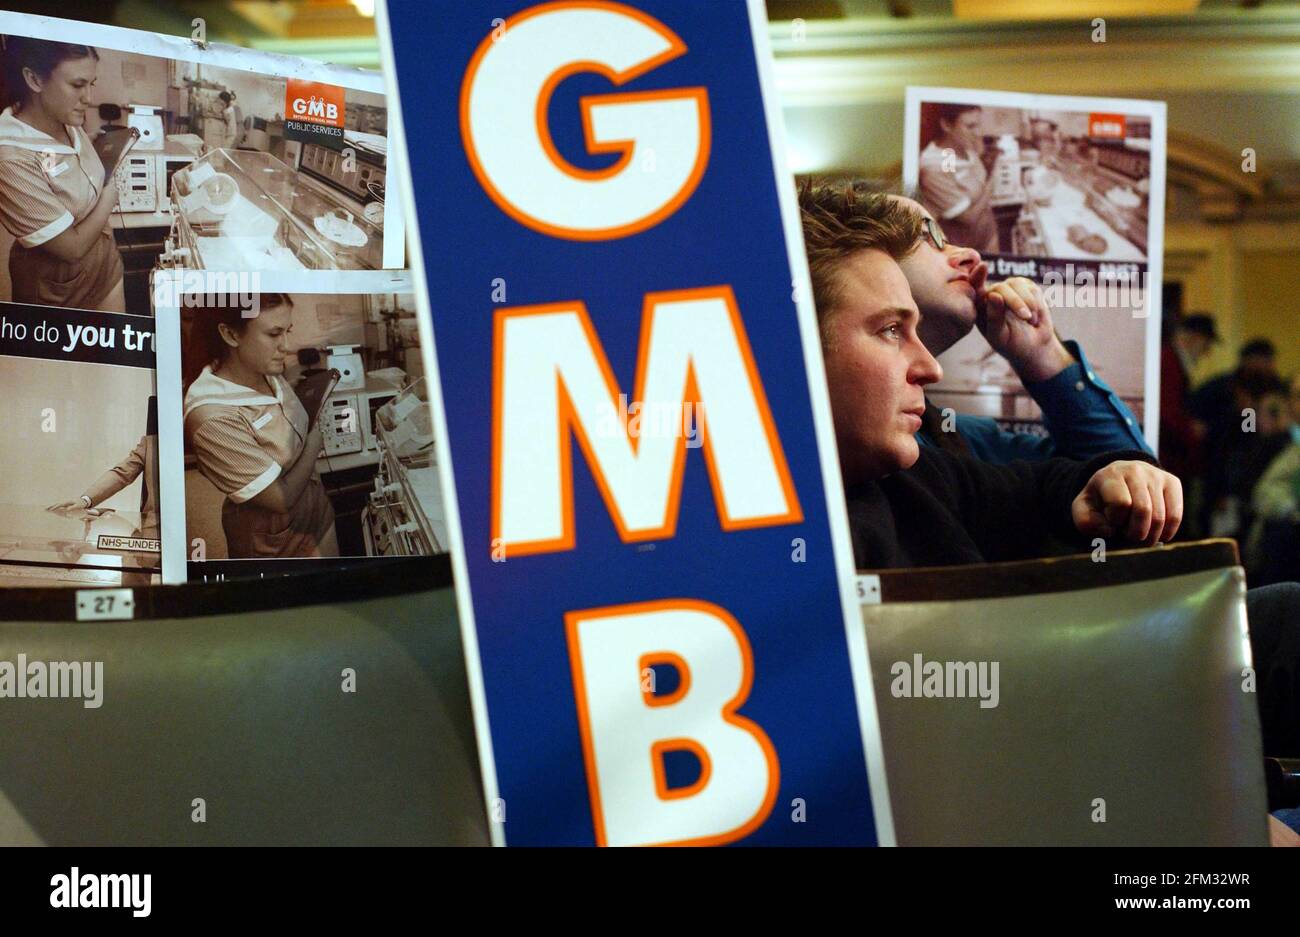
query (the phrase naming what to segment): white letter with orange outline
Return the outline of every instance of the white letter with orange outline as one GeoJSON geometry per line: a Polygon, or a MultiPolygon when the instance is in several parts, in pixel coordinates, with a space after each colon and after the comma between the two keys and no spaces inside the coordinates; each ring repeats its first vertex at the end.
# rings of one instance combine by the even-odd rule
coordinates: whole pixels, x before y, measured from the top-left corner
{"type": "Polygon", "coordinates": [[[462,138],[470,164],[485,190],[503,211],[529,228],[557,237],[576,240],[601,240],[627,236],[651,227],[670,216],[694,191],[707,163],[711,143],[707,91],[701,87],[581,97],[580,104],[587,149],[593,153],[621,153],[621,158],[607,169],[581,170],[564,159],[552,142],[547,114],[551,96],[560,82],[574,73],[595,71],[619,86],[686,52],[685,44],[662,23],[634,8],[605,0],[563,0],[531,7],[506,21],[498,38],[487,36],[470,62],[462,86],[460,113],[462,138]],[[644,148],[653,158],[654,172],[635,171],[630,164],[636,148],[644,148]]]}
{"type": "Polygon", "coordinates": [[[715,845],[739,840],[759,827],[772,811],[779,785],[779,765],[773,745],[760,726],[735,713],[748,697],[754,673],[748,639],[734,617],[718,606],[697,600],[673,599],[577,611],[566,614],[566,628],[597,843],[601,845],[715,845]],[[674,748],[693,751],[703,767],[700,778],[687,789],[666,788],[662,756],[674,748]],[[667,701],[645,693],[641,671],[646,662],[670,661],[680,672],[681,688],[667,701]]]}
{"type": "MultiPolygon", "coordinates": [[[[682,433],[632,434],[620,418],[619,389],[583,303],[498,308],[495,321],[492,510],[492,540],[500,539],[510,556],[572,549],[575,543],[570,430],[577,437],[620,536],[626,543],[674,536],[688,441],[682,433]]],[[[645,295],[634,400],[646,408],[671,408],[681,414],[688,402],[694,405],[701,425],[698,429],[722,528],[727,531],[802,522],[802,513],[733,294],[728,285],[645,295]]]]}

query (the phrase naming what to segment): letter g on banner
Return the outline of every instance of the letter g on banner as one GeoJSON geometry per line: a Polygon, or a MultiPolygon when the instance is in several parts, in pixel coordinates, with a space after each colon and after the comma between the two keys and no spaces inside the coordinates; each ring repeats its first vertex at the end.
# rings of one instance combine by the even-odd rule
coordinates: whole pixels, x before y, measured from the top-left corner
{"type": "Polygon", "coordinates": [[[486,37],[469,63],[462,86],[460,110],[461,132],[468,159],[481,185],[501,209],[526,227],[555,237],[587,241],[625,237],[649,229],[668,217],[691,196],[704,172],[710,149],[710,122],[707,92],[703,87],[585,96],[580,99],[585,141],[590,153],[621,153],[614,165],[596,171],[575,167],[558,152],[550,135],[548,109],[553,92],[566,77],[584,72],[601,74],[619,86],[687,52],[684,42],[659,21],[632,7],[604,0],[563,0],[532,7],[507,20],[499,38],[486,37]],[[633,156],[638,147],[653,155],[654,172],[633,171],[633,156]]]}

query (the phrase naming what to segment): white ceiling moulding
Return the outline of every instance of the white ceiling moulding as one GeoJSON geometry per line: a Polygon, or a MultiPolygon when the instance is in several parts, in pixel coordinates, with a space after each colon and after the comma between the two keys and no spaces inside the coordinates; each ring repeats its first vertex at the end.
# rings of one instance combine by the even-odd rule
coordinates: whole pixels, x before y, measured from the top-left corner
{"type": "Polygon", "coordinates": [[[850,52],[777,52],[775,66],[777,88],[784,106],[844,105],[899,100],[906,85],[993,87],[1003,90],[1074,94],[1092,94],[1126,88],[1147,95],[1185,91],[1226,90],[1300,93],[1300,23],[1297,19],[1297,35],[1247,40],[1243,39],[1188,42],[1111,40],[1105,43],[1041,41],[1028,52],[1020,39],[994,36],[995,41],[938,48],[921,45],[850,52]]]}
{"type": "Polygon", "coordinates": [[[1189,50],[1127,47],[1121,56],[1076,48],[1040,49],[1034,61],[1008,61],[1009,50],[967,50],[930,54],[882,54],[849,58],[802,57],[776,60],[776,85],[783,106],[825,106],[901,100],[906,85],[961,87],[995,87],[1001,90],[1086,95],[1126,88],[1145,95],[1213,90],[1300,92],[1300,47],[1290,44],[1283,48],[1252,47],[1249,51],[1229,48],[1198,49],[1191,58],[1189,50]]]}
{"type": "Polygon", "coordinates": [[[1205,90],[1300,92],[1300,4],[1249,10],[1201,10],[1192,16],[1136,19],[1114,17],[1107,21],[1106,42],[1092,42],[1091,18],[1048,22],[975,22],[935,17],[904,19],[859,18],[772,22],[769,27],[776,58],[777,88],[786,107],[875,103],[901,99],[905,85],[980,87],[1067,94],[1113,93],[1119,87],[1150,94],[1205,90]]]}
{"type": "MultiPolygon", "coordinates": [[[[894,48],[931,49],[938,50],[969,46],[1017,45],[1023,55],[1042,42],[1091,42],[1093,15],[1064,20],[1023,19],[1012,21],[971,21],[937,16],[901,18],[864,17],[770,21],[769,32],[777,56],[803,54],[845,54],[894,48]]],[[[1271,4],[1258,9],[1202,10],[1191,16],[1130,19],[1122,17],[1107,17],[1107,42],[1152,41],[1203,43],[1300,40],[1300,4],[1271,4]]]]}
{"type": "Polygon", "coordinates": [[[1199,7],[1200,0],[1049,0],[952,0],[954,17],[965,19],[1088,18],[1095,16],[1165,16],[1192,13],[1199,7]]]}

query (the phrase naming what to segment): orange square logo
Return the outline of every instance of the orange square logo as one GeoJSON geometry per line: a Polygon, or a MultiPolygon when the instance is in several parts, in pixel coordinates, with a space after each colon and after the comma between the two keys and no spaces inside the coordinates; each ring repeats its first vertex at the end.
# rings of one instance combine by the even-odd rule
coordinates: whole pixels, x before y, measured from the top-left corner
{"type": "Polygon", "coordinates": [[[1104,138],[1123,139],[1126,135],[1126,119],[1124,114],[1089,113],[1089,136],[1095,138],[1104,138]]]}
{"type": "Polygon", "coordinates": [[[297,120],[340,128],[344,128],[345,92],[342,87],[320,83],[289,78],[286,85],[285,116],[287,120],[297,120]]]}

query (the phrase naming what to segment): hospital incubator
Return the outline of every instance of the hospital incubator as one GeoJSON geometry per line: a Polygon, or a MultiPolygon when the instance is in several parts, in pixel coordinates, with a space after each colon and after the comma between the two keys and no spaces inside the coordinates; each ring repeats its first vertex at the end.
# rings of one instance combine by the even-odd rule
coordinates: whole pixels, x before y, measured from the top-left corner
{"type": "Polygon", "coordinates": [[[172,175],[171,196],[174,220],[161,261],[172,268],[242,270],[380,269],[383,255],[382,231],[327,188],[306,184],[301,174],[269,154],[260,151],[216,149],[172,175]]]}
{"type": "Polygon", "coordinates": [[[447,552],[449,543],[438,473],[431,413],[424,379],[420,378],[375,412],[373,420],[379,459],[369,504],[363,511],[363,530],[368,554],[379,556],[428,555],[447,552]]]}

